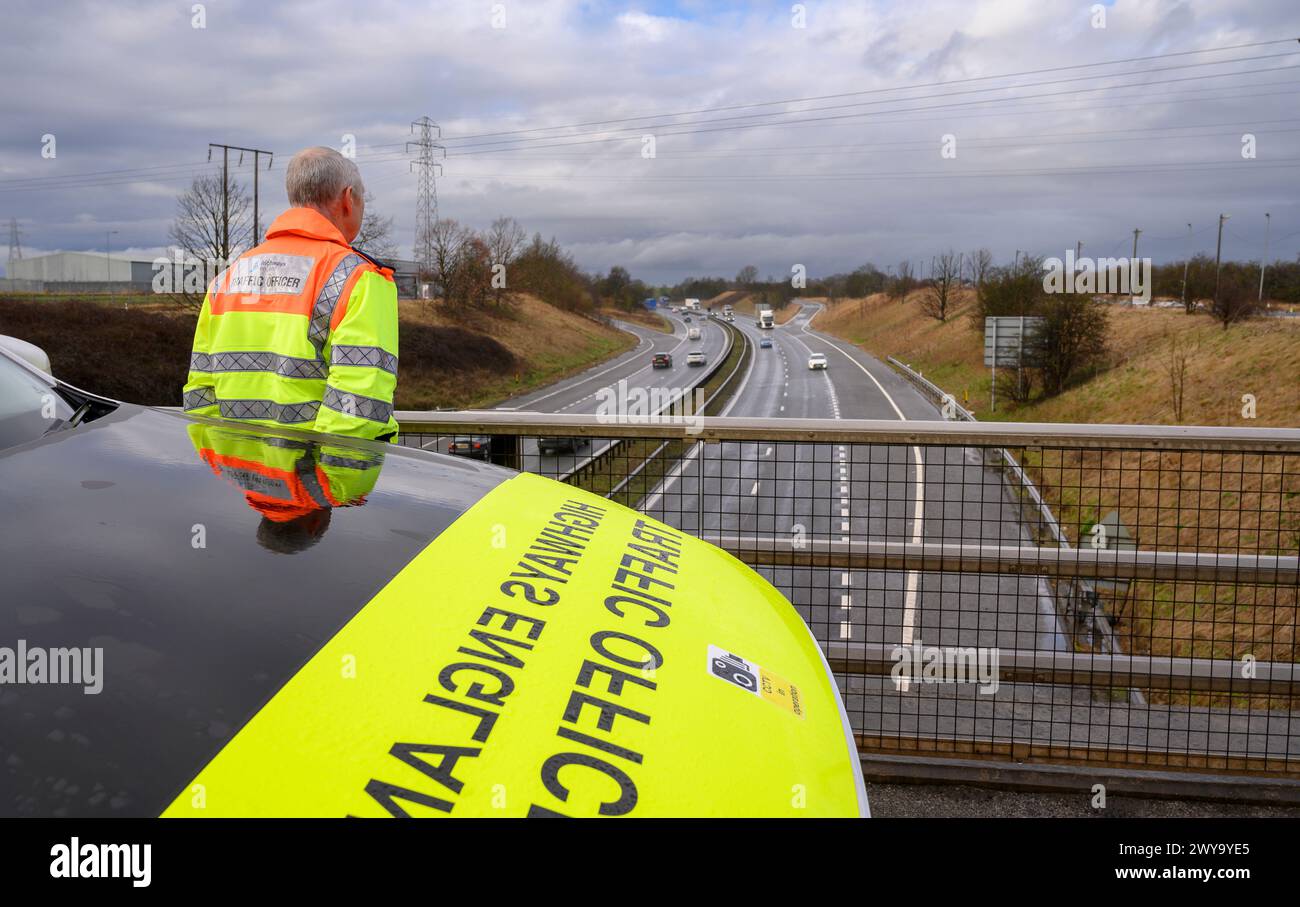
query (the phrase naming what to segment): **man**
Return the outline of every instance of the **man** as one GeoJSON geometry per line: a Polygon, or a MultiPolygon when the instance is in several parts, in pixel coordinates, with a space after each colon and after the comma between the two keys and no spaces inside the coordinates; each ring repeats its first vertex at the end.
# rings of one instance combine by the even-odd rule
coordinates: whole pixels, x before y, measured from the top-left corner
{"type": "Polygon", "coordinates": [[[364,188],[356,165],[333,149],[315,146],[296,153],[287,166],[286,187],[291,208],[271,223],[264,242],[238,257],[209,287],[198,320],[183,402],[185,412],[263,425],[285,426],[371,439],[393,440],[398,428],[392,414],[398,362],[397,294],[391,267],[348,246],[359,231],[364,216],[364,188]]]}

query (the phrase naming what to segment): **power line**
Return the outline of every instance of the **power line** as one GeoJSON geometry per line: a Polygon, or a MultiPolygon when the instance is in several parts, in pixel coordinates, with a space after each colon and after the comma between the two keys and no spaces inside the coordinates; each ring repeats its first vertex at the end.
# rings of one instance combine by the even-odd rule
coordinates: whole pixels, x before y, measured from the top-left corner
{"type": "Polygon", "coordinates": [[[962,179],[966,178],[1077,175],[1104,173],[1160,173],[1220,171],[1227,168],[1236,168],[1240,174],[1264,170],[1293,168],[1300,164],[1300,157],[1279,159],[1273,162],[1206,161],[1159,163],[1142,163],[1050,168],[1025,168],[986,170],[873,171],[869,173],[799,174],[689,174],[662,176],[624,175],[556,175],[552,176],[503,173],[479,174],[458,172],[458,179],[503,179],[608,182],[672,182],[775,181],[827,182],[917,178],[932,179],[962,179]]]}
{"type": "MultiPolygon", "coordinates": [[[[596,130],[584,133],[580,132],[550,138],[561,138],[617,132],[636,131],[664,126],[694,125],[749,120],[759,117],[783,117],[800,114],[884,104],[939,99],[957,96],[1064,84],[1099,78],[1119,78],[1233,63],[1295,56],[1295,51],[1280,54],[1260,55],[1229,61],[1208,61],[1139,71],[1033,82],[1015,86],[998,86],[899,98],[891,98],[809,108],[792,111],[777,111],[769,113],[749,114],[733,117],[719,117],[695,122],[650,124],[616,130],[596,130]]],[[[1099,86],[1089,89],[1079,89],[1078,93],[1109,90],[1153,84],[1163,84],[1162,81],[1144,82],[1120,86],[1099,86]]],[[[522,139],[503,139],[493,142],[484,142],[452,146],[456,148],[480,147],[529,141],[522,139]]],[[[1212,78],[1236,75],[1239,73],[1211,73],[1201,78],[1212,78]]],[[[1015,100],[990,98],[985,100],[1015,100]]],[[[664,115],[671,118],[677,115],[664,115]]]]}
{"type": "MultiPolygon", "coordinates": [[[[1001,74],[914,84],[889,88],[881,88],[814,96],[722,106],[667,114],[649,114],[615,119],[487,133],[481,133],[449,138],[448,141],[490,137],[630,122],[647,119],[696,115],[701,114],[834,99],[880,93],[1011,78],[1139,62],[1297,42],[1300,38],[1287,38],[1146,56],[1001,74]]],[[[1205,65],[1239,62],[1239,60],[1206,61],[1205,65]]]]}
{"type": "MultiPolygon", "coordinates": [[[[682,135],[690,135],[758,128],[780,128],[805,124],[848,120],[863,117],[886,116],[905,112],[928,111],[979,104],[993,104],[1112,90],[1116,88],[1140,87],[1137,82],[1132,85],[1099,87],[1084,89],[1074,89],[1062,92],[1049,92],[1015,98],[993,98],[881,111],[868,111],[819,117],[806,117],[779,122],[738,124],[697,129],[687,129],[655,133],[658,138],[682,135]]],[[[473,153],[483,154],[507,152],[523,148],[542,149],[625,141],[635,136],[622,135],[603,139],[585,139],[525,145],[514,148],[484,148],[473,153]]],[[[1208,74],[1142,83],[1147,85],[1166,84],[1220,77],[1224,74],[1208,74]]],[[[1300,69],[1300,64],[1280,67],[1271,67],[1230,74],[1237,75],[1300,69]]],[[[478,148],[482,146],[470,145],[453,150],[452,156],[464,154],[463,148],[478,148]]],[[[627,132],[630,130],[608,130],[612,132],[627,132]]],[[[799,114],[804,111],[797,111],[787,115],[799,114]]],[[[699,124],[671,124],[676,125],[703,125],[699,124]]]]}
{"type": "MultiPolygon", "coordinates": [[[[908,141],[821,145],[785,145],[749,147],[735,151],[716,151],[704,149],[683,149],[657,153],[660,159],[684,158],[689,159],[782,159],[792,156],[784,152],[812,152],[807,157],[826,155],[863,156],[875,149],[893,148],[907,150],[931,148],[936,144],[931,140],[906,140],[908,141]]],[[[1076,138],[1083,136],[1102,136],[1114,133],[1142,133],[1204,128],[1216,125],[1251,125],[1255,123],[1300,122],[1294,118],[1268,121],[1245,121],[1235,124],[1206,124],[1198,126],[1160,126],[1084,132],[1024,134],[984,138],[964,137],[961,145],[966,148],[992,149],[1013,147],[1022,148],[1146,141],[1151,137],[1143,134],[1113,138],[1076,138]],[[1043,141],[1060,138],[1067,141],[1043,141]]],[[[525,148],[512,157],[499,157],[494,160],[526,161],[531,160],[555,161],[567,159],[588,161],[597,160],[610,153],[597,150],[570,154],[556,153],[531,153],[525,148]]],[[[1185,133],[1170,137],[1180,140],[1194,138],[1232,136],[1239,134],[1235,131],[1185,133]]],[[[1254,134],[1265,135],[1298,132],[1300,127],[1276,129],[1253,129],[1254,134]]],[[[615,160],[611,155],[602,159],[615,160]]]]}

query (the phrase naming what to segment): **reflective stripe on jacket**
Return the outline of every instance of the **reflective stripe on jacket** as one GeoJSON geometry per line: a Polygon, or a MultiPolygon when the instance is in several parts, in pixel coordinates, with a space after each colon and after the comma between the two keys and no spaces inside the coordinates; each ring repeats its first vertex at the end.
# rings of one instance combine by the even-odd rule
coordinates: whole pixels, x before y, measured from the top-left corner
{"type": "Polygon", "coordinates": [[[321,214],[309,208],[291,208],[272,223],[265,242],[240,256],[209,287],[198,320],[182,406],[190,413],[269,425],[278,425],[374,439],[397,433],[392,413],[398,361],[397,293],[391,270],[350,248],[339,231],[321,214]]]}

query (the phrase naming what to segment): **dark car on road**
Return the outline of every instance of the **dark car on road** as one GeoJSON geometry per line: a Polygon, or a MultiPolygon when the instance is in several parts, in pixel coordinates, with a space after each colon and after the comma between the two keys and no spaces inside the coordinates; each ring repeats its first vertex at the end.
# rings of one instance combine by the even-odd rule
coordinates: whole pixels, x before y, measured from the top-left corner
{"type": "Polygon", "coordinates": [[[652,368],[672,368],[672,356],[668,353],[657,353],[652,358],[652,368]]]}
{"type": "Polygon", "coordinates": [[[447,443],[447,452],[451,455],[486,461],[490,459],[491,449],[491,438],[484,436],[456,438],[447,443]]]}
{"type": "Polygon", "coordinates": [[[539,451],[542,455],[564,453],[577,454],[582,447],[590,443],[590,439],[578,437],[540,437],[537,442],[539,451]]]}

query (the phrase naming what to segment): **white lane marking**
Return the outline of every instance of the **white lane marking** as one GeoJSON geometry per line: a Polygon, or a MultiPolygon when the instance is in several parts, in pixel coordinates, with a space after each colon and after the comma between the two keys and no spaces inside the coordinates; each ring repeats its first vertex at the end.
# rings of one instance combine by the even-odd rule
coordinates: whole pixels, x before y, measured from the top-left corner
{"type": "Polygon", "coordinates": [[[849,491],[848,485],[841,485],[840,493],[843,495],[847,495],[849,491]]]}
{"type": "Polygon", "coordinates": [[[849,517],[849,509],[845,507],[846,508],[841,508],[841,513],[839,514],[843,517],[849,517]]]}
{"type": "Polygon", "coordinates": [[[851,639],[852,635],[851,622],[845,621],[840,623],[840,640],[851,639]]]}
{"type": "Polygon", "coordinates": [[[753,496],[757,494],[759,487],[759,482],[755,481],[749,495],[753,496]]]}
{"type": "MultiPolygon", "coordinates": [[[[653,346],[653,340],[646,336],[640,336],[640,341],[636,349],[625,355],[628,361],[621,362],[594,374],[587,376],[577,376],[573,379],[567,379],[564,386],[540,397],[522,402],[517,405],[508,407],[496,407],[500,409],[517,410],[524,406],[532,406],[539,402],[576,387],[589,381],[629,364],[642,350],[644,343],[653,346]]],[[[682,340],[669,352],[674,352],[686,341],[682,340]]],[[[643,371],[644,367],[628,375],[629,379],[633,375],[643,371]]]]}
{"type": "MultiPolygon", "coordinates": [[[[666,492],[681,476],[687,464],[696,457],[703,445],[698,442],[659,483],[657,489],[645,499],[640,512],[649,514],[666,492]]],[[[735,393],[719,415],[726,417],[743,396],[744,391],[751,377],[754,364],[758,357],[750,356],[745,373],[735,393]]],[[[696,493],[702,493],[704,489],[700,488],[696,493]]],[[[697,535],[703,528],[697,527],[697,535]]]]}
{"type": "Polygon", "coordinates": [[[843,572],[841,578],[841,584],[844,586],[849,586],[851,582],[851,575],[847,572],[843,572]]]}
{"type": "Polygon", "coordinates": [[[846,521],[841,522],[841,532],[848,532],[850,529],[850,523],[846,521]]]}
{"type": "Polygon", "coordinates": [[[764,456],[769,456],[773,453],[773,449],[772,447],[768,447],[765,452],[764,456]]]}
{"type": "Polygon", "coordinates": [[[851,596],[847,594],[843,594],[841,597],[841,608],[848,611],[851,607],[851,596]]]}
{"type": "MultiPolygon", "coordinates": [[[[912,543],[920,543],[923,528],[924,488],[924,462],[919,446],[912,446],[916,491],[913,515],[913,526],[912,543]]],[[[918,571],[912,570],[907,572],[902,631],[902,644],[907,647],[912,643],[915,627],[917,591],[919,579],[918,571]]],[[[807,333],[809,324],[822,310],[820,305],[802,328],[803,333],[826,344],[839,352],[869,378],[891,406],[901,421],[908,421],[892,397],[875,377],[854,357],[836,343],[820,335],[807,333]]],[[[904,677],[899,689],[906,692],[908,686],[908,679],[904,677]]]]}

